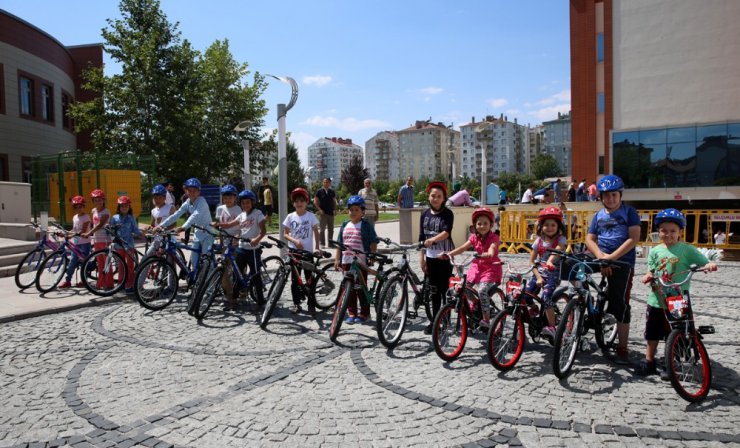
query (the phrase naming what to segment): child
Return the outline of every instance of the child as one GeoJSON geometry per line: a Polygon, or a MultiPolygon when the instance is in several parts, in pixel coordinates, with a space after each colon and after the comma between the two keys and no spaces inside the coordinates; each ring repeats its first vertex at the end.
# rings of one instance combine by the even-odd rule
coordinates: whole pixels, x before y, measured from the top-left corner
{"type": "MultiPolygon", "coordinates": [[[[309,195],[306,189],[300,188],[296,188],[291,193],[291,198],[295,211],[287,216],[283,223],[284,233],[284,237],[289,243],[290,247],[301,249],[306,251],[313,252],[314,248],[319,248],[320,241],[319,222],[315,215],[311,212],[307,211],[307,206],[309,199],[309,195]]],[[[298,278],[292,278],[291,291],[294,304],[293,312],[298,314],[301,310],[302,292],[298,285],[298,278]]],[[[315,314],[315,307],[314,298],[310,297],[308,305],[309,314],[315,314]]],[[[296,266],[299,277],[301,273],[301,266],[296,266]]],[[[305,273],[308,279],[309,274],[305,273]]]]}
{"type": "MultiPolygon", "coordinates": [[[[546,207],[539,212],[536,232],[537,238],[532,245],[532,252],[530,256],[530,264],[534,265],[536,261],[541,262],[545,259],[548,249],[556,249],[564,252],[568,243],[565,235],[565,228],[561,211],[555,207],[546,207]]],[[[534,275],[527,284],[525,291],[532,294],[537,294],[542,289],[541,297],[547,318],[548,324],[542,331],[542,335],[549,337],[554,341],[555,337],[555,326],[556,322],[552,297],[554,291],[560,283],[559,262],[559,256],[550,253],[544,265],[540,264],[534,271],[534,275]]]]}
{"type": "Polygon", "coordinates": [[[151,211],[151,221],[150,226],[153,227],[157,226],[173,212],[174,204],[166,202],[167,190],[161,185],[156,185],[152,190],[152,195],[154,207],[151,211]]]}
{"type": "MultiPolygon", "coordinates": [[[[664,273],[671,274],[679,274],[671,278],[671,282],[680,282],[687,276],[686,272],[692,264],[703,266],[708,271],[717,271],[717,265],[711,262],[692,245],[679,241],[685,225],[685,218],[681,212],[671,207],[658,213],[655,218],[655,224],[658,228],[661,244],[652,248],[647,259],[648,271],[642,279],[643,283],[650,283],[654,278],[659,277],[664,273]]],[[[656,373],[655,355],[659,341],[666,338],[670,332],[670,326],[665,316],[665,298],[655,293],[661,286],[657,286],[648,294],[645,330],[645,338],[647,342],[645,359],[641,362],[636,371],[638,375],[644,376],[656,373]]],[[[690,281],[682,286],[684,296],[689,295],[690,281]]]]}
{"type": "Polygon", "coordinates": [[[482,257],[474,259],[467,273],[467,281],[472,285],[477,284],[482,305],[483,317],[482,326],[488,326],[490,319],[490,292],[496,285],[501,283],[502,269],[498,255],[498,248],[500,244],[500,237],[492,230],[492,226],[495,221],[494,213],[488,208],[477,208],[472,215],[472,222],[475,228],[475,232],[471,234],[468,240],[459,247],[445,254],[451,256],[459,254],[468,249],[472,248],[482,257]]]}
{"type": "MultiPolygon", "coordinates": [[[[261,251],[259,244],[266,234],[265,218],[261,211],[256,208],[257,199],[255,194],[250,190],[244,190],[237,195],[242,211],[234,220],[224,223],[218,223],[214,226],[226,229],[239,225],[240,235],[239,247],[236,252],[236,262],[241,273],[248,264],[251,276],[250,281],[256,293],[258,311],[264,306],[264,294],[262,280],[259,269],[261,262],[261,251]]],[[[234,309],[237,304],[238,288],[234,288],[227,305],[227,309],[234,309]]]]}
{"type": "MultiPolygon", "coordinates": [[[[358,249],[367,252],[376,252],[378,239],[373,224],[364,218],[365,202],[361,196],[353,195],[346,201],[350,218],[341,225],[337,241],[346,245],[350,249],[358,249]]],[[[357,310],[357,303],[360,290],[355,290],[349,299],[348,316],[345,321],[349,324],[365,322],[370,316],[369,304],[365,303],[364,297],[361,301],[361,308],[358,315],[357,310]]],[[[343,252],[337,247],[335,259],[335,266],[337,270],[348,271],[355,255],[351,250],[343,252]]],[[[362,254],[357,254],[359,262],[367,265],[366,257],[362,254]]],[[[366,271],[361,273],[363,283],[366,283],[366,271]]]]}
{"type": "MultiPolygon", "coordinates": [[[[111,241],[110,237],[104,228],[110,218],[110,212],[105,206],[105,195],[103,191],[99,189],[95,189],[91,193],[94,208],[92,212],[92,227],[88,232],[82,233],[80,237],[87,238],[92,234],[93,251],[107,248],[111,241]]],[[[96,289],[112,289],[113,283],[112,272],[103,275],[103,269],[105,265],[105,255],[101,254],[96,257],[96,262],[98,269],[98,278],[96,284],[96,289]]]]}
{"type": "MultiPolygon", "coordinates": [[[[73,197],[71,201],[75,212],[73,219],[72,233],[74,236],[83,234],[89,231],[91,223],[90,216],[85,213],[85,202],[84,197],[79,195],[73,197]]],[[[75,252],[72,252],[72,256],[68,268],[67,268],[65,281],[59,285],[59,289],[71,288],[71,280],[76,268],[81,261],[75,252]]],[[[82,255],[86,256],[90,253],[91,247],[90,238],[84,238],[80,236],[75,238],[75,242],[82,255]]],[[[80,281],[75,286],[80,287],[85,285],[80,281]]]]}
{"type": "MultiPolygon", "coordinates": [[[[452,265],[444,253],[454,250],[454,244],[451,237],[454,220],[454,213],[445,206],[447,195],[447,188],[445,183],[436,181],[431,183],[426,187],[430,208],[421,213],[420,222],[419,242],[424,244],[425,249],[420,252],[420,263],[422,271],[429,277],[430,293],[432,297],[432,308],[435,317],[441,306],[442,299],[448,288],[449,279],[452,274],[452,265]]],[[[429,323],[425,330],[425,334],[431,334],[433,324],[429,323]]]]}
{"type": "MultiPolygon", "coordinates": [[[[217,223],[227,223],[236,219],[242,211],[241,207],[236,204],[237,190],[235,186],[229,184],[221,187],[222,204],[217,207],[215,211],[215,217],[217,222],[212,223],[215,227],[217,223]]],[[[226,297],[231,298],[233,294],[233,276],[230,263],[226,263],[225,269],[226,269],[222,278],[222,286],[226,297]]],[[[239,242],[236,238],[239,232],[239,227],[232,227],[224,230],[235,239],[230,242],[235,245],[239,242]]]]}
{"type": "Polygon", "coordinates": [[[608,307],[606,311],[617,319],[617,332],[619,340],[616,352],[616,363],[625,365],[629,364],[629,359],[627,346],[629,333],[630,313],[630,306],[629,302],[636,255],[635,247],[640,238],[640,218],[636,210],[622,202],[622,194],[624,187],[622,179],[614,175],[606,175],[598,183],[599,198],[604,207],[595,214],[589,227],[586,239],[586,247],[597,259],[614,261],[618,260],[629,264],[630,268],[613,269],[609,267],[602,269],[602,275],[606,276],[608,285],[608,307]]]}
{"type": "Polygon", "coordinates": [[[125,282],[125,290],[127,294],[133,294],[134,274],[135,267],[134,264],[135,251],[134,244],[134,236],[141,236],[141,231],[138,227],[132,211],[130,198],[124,195],[118,198],[117,203],[117,214],[112,217],[110,221],[111,225],[120,225],[118,232],[119,237],[126,243],[126,247],[116,250],[125,262],[128,268],[128,273],[125,282]]]}

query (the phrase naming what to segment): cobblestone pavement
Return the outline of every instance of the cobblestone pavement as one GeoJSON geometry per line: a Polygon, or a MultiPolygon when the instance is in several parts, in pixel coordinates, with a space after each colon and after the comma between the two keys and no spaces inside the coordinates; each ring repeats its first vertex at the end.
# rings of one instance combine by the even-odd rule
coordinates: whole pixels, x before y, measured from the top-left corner
{"type": "MultiPolygon", "coordinates": [[[[497,446],[683,446],[696,447],[740,445],[739,349],[734,322],[740,318],[736,288],[740,263],[721,263],[719,273],[696,276],[693,289],[699,324],[713,324],[718,333],[704,337],[712,360],[713,388],[706,402],[690,406],[656,376],[645,378],[633,376],[632,367],[621,367],[609,362],[597,349],[579,354],[572,374],[561,382],[551,373],[551,346],[529,341],[516,369],[501,374],[488,363],[481,336],[470,338],[461,358],[448,364],[437,357],[423,329],[427,322],[422,318],[414,321],[395,350],[388,351],[378,344],[373,324],[344,325],[336,346],[328,339],[329,314],[293,316],[282,307],[264,332],[249,309],[225,314],[220,305],[200,324],[185,313],[180,303],[160,312],[149,312],[131,301],[2,324],[0,336],[0,447],[15,446],[236,446],[497,446]]],[[[633,302],[634,315],[631,336],[631,360],[636,366],[645,348],[642,340],[645,286],[636,283],[633,302]]],[[[520,267],[526,262],[523,256],[504,257],[520,267]]],[[[280,305],[289,305],[287,290],[280,305]]],[[[646,270],[638,263],[638,274],[646,270]]]]}

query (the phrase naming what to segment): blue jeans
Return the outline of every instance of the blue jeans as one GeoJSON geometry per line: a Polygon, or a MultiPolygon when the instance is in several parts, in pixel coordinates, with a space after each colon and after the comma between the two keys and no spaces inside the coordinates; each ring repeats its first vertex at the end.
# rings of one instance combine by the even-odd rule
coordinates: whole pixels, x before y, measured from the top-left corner
{"type": "MultiPolygon", "coordinates": [[[[66,281],[71,282],[72,277],[81,260],[73,250],[72,252],[72,256],[66,272],[66,281]]],[[[91,249],[91,243],[84,243],[82,244],[78,244],[77,247],[80,251],[82,255],[86,257],[90,253],[91,249]]]]}

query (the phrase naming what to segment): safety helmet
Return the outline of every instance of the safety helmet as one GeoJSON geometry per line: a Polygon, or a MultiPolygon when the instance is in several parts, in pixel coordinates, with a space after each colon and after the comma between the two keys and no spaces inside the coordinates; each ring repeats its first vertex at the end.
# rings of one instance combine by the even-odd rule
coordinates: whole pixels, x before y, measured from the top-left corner
{"type": "Polygon", "coordinates": [[[433,181],[428,184],[426,189],[426,193],[429,194],[431,189],[434,188],[438,188],[442,190],[445,198],[446,200],[448,196],[448,192],[447,187],[445,183],[440,181],[433,181]]]}
{"type": "Polygon", "coordinates": [[[125,195],[118,197],[117,202],[119,204],[131,204],[131,199],[127,196],[125,195]]]}
{"type": "Polygon", "coordinates": [[[166,188],[162,185],[155,185],[152,189],[152,195],[155,196],[159,195],[162,196],[166,196],[166,188]]]}
{"type": "Polygon", "coordinates": [[[547,219],[553,219],[562,224],[563,219],[563,215],[561,210],[558,207],[550,206],[539,211],[538,216],[538,223],[540,223],[547,219]]]}
{"type": "Polygon", "coordinates": [[[624,184],[622,179],[618,176],[612,174],[604,176],[598,183],[597,188],[599,192],[612,192],[616,191],[621,192],[624,188],[624,184]]]}
{"type": "Polygon", "coordinates": [[[237,195],[237,191],[236,187],[230,184],[227,184],[222,187],[220,191],[221,195],[237,195]]]}
{"type": "Polygon", "coordinates": [[[307,190],[299,187],[300,188],[295,188],[291,193],[291,200],[293,201],[295,200],[297,196],[302,197],[304,197],[307,202],[309,199],[309,194],[307,190]]]}
{"type": "Polygon", "coordinates": [[[357,195],[353,195],[347,200],[347,204],[346,204],[348,208],[351,206],[360,206],[364,211],[365,207],[365,201],[362,197],[362,196],[357,195]]]}
{"type": "Polygon", "coordinates": [[[95,189],[90,192],[92,199],[99,198],[105,199],[105,193],[100,189],[95,189]]]}
{"type": "Polygon", "coordinates": [[[77,195],[71,198],[71,202],[73,206],[80,205],[85,205],[85,200],[83,196],[77,195]]]}
{"type": "Polygon", "coordinates": [[[495,220],[495,215],[493,211],[486,207],[480,207],[482,208],[478,208],[473,212],[472,217],[472,223],[475,224],[478,217],[481,216],[487,216],[492,224],[495,220]]]}
{"type": "Polygon", "coordinates": [[[238,194],[238,200],[240,201],[246,199],[250,199],[254,202],[253,203],[257,200],[256,196],[251,190],[245,189],[238,194]]]}
{"type": "Polygon", "coordinates": [[[679,228],[683,230],[685,226],[685,218],[682,212],[674,208],[668,208],[659,212],[655,217],[654,223],[656,227],[665,222],[672,222],[677,224],[679,228]]]}
{"type": "Polygon", "coordinates": [[[187,180],[184,182],[185,187],[191,188],[195,188],[199,190],[200,190],[201,186],[201,182],[196,178],[191,178],[187,180]]]}

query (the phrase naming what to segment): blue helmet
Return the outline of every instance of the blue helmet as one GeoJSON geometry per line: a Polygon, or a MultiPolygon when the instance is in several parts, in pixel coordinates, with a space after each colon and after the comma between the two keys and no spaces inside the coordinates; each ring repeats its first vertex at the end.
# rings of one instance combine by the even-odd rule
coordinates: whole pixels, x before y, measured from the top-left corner
{"type": "Polygon", "coordinates": [[[346,204],[348,208],[353,205],[360,206],[364,211],[365,207],[365,202],[362,196],[357,195],[353,195],[347,200],[347,204],[346,204]]]}
{"type": "Polygon", "coordinates": [[[191,178],[187,180],[184,182],[185,187],[191,188],[195,188],[199,190],[200,190],[201,186],[201,182],[196,178],[191,178]]]}
{"type": "Polygon", "coordinates": [[[668,208],[659,212],[655,217],[654,223],[656,227],[665,222],[672,222],[678,225],[680,229],[684,230],[685,224],[685,218],[682,212],[674,208],[668,208]]]}
{"type": "Polygon", "coordinates": [[[245,189],[238,194],[238,198],[240,201],[246,199],[250,199],[254,202],[253,203],[257,200],[256,196],[251,190],[245,189]]]}
{"type": "Polygon", "coordinates": [[[624,184],[622,180],[619,176],[613,175],[607,175],[602,178],[598,183],[597,187],[599,192],[613,192],[615,191],[622,192],[624,188],[624,184]]]}
{"type": "Polygon", "coordinates": [[[162,196],[166,196],[166,188],[162,185],[155,185],[152,190],[151,192],[153,196],[161,195],[162,196]]]}
{"type": "Polygon", "coordinates": [[[237,195],[237,191],[236,187],[230,184],[226,184],[228,185],[223,186],[220,191],[221,195],[237,195]]]}

